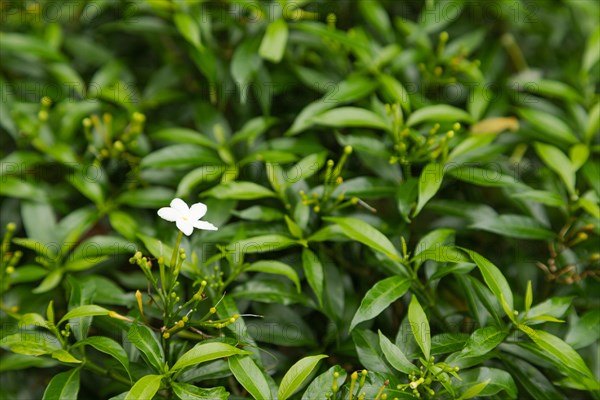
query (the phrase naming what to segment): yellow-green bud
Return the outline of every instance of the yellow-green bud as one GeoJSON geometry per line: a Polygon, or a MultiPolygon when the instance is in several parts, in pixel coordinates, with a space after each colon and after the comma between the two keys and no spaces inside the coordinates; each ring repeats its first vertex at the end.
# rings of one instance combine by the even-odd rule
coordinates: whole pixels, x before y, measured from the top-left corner
{"type": "Polygon", "coordinates": [[[86,128],[90,128],[92,126],[92,122],[90,118],[84,118],[82,122],[82,125],[86,128]]]}
{"type": "Polygon", "coordinates": [[[444,42],[448,41],[449,37],[449,36],[448,32],[444,31],[442,31],[439,36],[439,40],[442,42],[444,42]]]}
{"type": "Polygon", "coordinates": [[[5,270],[8,275],[9,273],[9,275],[13,273],[14,273],[15,270],[13,266],[8,266],[5,270]]]}
{"type": "Polygon", "coordinates": [[[44,106],[48,107],[52,104],[52,100],[49,97],[45,96],[41,99],[41,104],[44,106]]]}
{"type": "Polygon", "coordinates": [[[120,140],[116,140],[113,145],[116,151],[123,152],[125,149],[123,142],[120,141],[120,140]]]}
{"type": "Polygon", "coordinates": [[[211,307],[209,311],[212,315],[213,314],[217,312],[217,309],[215,307],[211,307]]]}
{"type": "Polygon", "coordinates": [[[45,110],[40,110],[38,113],[38,117],[40,121],[44,122],[48,120],[48,112],[45,110]]]}
{"type": "Polygon", "coordinates": [[[350,154],[351,154],[353,150],[352,146],[345,146],[344,149],[344,153],[349,155],[350,154]]]}
{"type": "Polygon", "coordinates": [[[168,332],[164,332],[162,336],[163,336],[164,339],[169,339],[170,337],[170,333],[168,332]]]}
{"type": "Polygon", "coordinates": [[[16,224],[13,222],[11,222],[6,225],[7,232],[14,232],[16,229],[16,224]]]}
{"type": "Polygon", "coordinates": [[[140,123],[145,121],[146,118],[144,114],[138,112],[134,112],[132,116],[132,119],[136,122],[140,123]]]}

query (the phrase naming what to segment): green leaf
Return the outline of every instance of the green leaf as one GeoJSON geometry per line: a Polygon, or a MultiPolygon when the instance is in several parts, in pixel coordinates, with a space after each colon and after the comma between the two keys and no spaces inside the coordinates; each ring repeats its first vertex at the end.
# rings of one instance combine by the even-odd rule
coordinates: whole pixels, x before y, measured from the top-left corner
{"type": "Polygon", "coordinates": [[[463,400],[473,398],[480,394],[490,382],[491,380],[492,379],[488,379],[480,383],[474,385],[464,392],[459,398],[459,400],[463,400]]]}
{"type": "Polygon", "coordinates": [[[63,269],[66,271],[82,271],[87,270],[109,259],[109,256],[101,256],[97,257],[89,257],[74,259],[63,265],[63,269]]]}
{"type": "Polygon", "coordinates": [[[247,356],[233,356],[228,358],[228,363],[229,367],[236,379],[248,392],[252,396],[256,399],[270,400],[272,398],[269,385],[265,377],[265,373],[261,370],[251,358],[247,356]]]}
{"type": "Polygon", "coordinates": [[[436,163],[428,163],[421,173],[418,186],[418,202],[412,216],[414,217],[419,214],[419,213],[425,205],[437,192],[441,186],[443,179],[444,172],[442,164],[436,163]]]}
{"type": "Polygon", "coordinates": [[[27,237],[46,245],[53,242],[55,237],[56,231],[55,217],[54,212],[50,204],[24,201],[21,207],[21,215],[23,220],[23,224],[27,233],[27,237]],[[44,221],[44,223],[40,225],[39,221],[44,221]]]}
{"type": "Polygon", "coordinates": [[[387,123],[380,116],[369,110],[356,107],[341,107],[318,114],[311,119],[312,123],[332,127],[361,127],[386,130],[390,129],[387,123]]]}
{"type": "Polygon", "coordinates": [[[361,220],[353,218],[333,217],[323,217],[324,220],[335,223],[340,226],[344,234],[350,238],[366,245],[375,250],[384,254],[394,261],[401,261],[402,258],[389,239],[378,230],[369,224],[361,220]]]}
{"type": "Polygon", "coordinates": [[[302,249],[302,264],[307,281],[315,294],[320,305],[323,305],[324,276],[323,267],[320,260],[314,252],[307,248],[302,249]]]}
{"type": "Polygon", "coordinates": [[[561,178],[565,184],[570,194],[575,194],[575,168],[567,156],[560,150],[557,147],[539,142],[535,142],[534,146],[537,153],[547,167],[557,173],[561,178]]]}
{"type": "Polygon", "coordinates": [[[523,388],[536,400],[564,400],[564,394],[558,391],[556,387],[546,378],[546,376],[535,367],[519,358],[507,356],[508,357],[503,357],[503,361],[511,375],[517,379],[523,388]]]}
{"type": "Polygon", "coordinates": [[[538,304],[531,308],[527,314],[527,318],[533,318],[543,316],[550,316],[556,318],[562,318],[566,313],[570,307],[573,301],[574,297],[570,296],[562,297],[564,296],[554,296],[538,304]]]}
{"type": "Polygon", "coordinates": [[[518,327],[530,337],[534,342],[538,346],[551,357],[562,372],[579,381],[589,390],[600,390],[600,385],[581,357],[574,349],[561,339],[549,333],[539,330],[535,330],[526,326],[520,325],[518,327]]]}
{"type": "Polygon", "coordinates": [[[203,146],[188,144],[178,144],[161,148],[143,158],[140,163],[140,168],[187,168],[205,164],[218,165],[223,162],[214,151],[203,146]]]}
{"type": "Polygon", "coordinates": [[[399,212],[403,216],[404,220],[408,223],[410,222],[410,213],[413,205],[416,205],[416,201],[418,194],[418,180],[411,177],[402,182],[398,187],[396,195],[397,203],[399,212]]]}
{"type": "Polygon", "coordinates": [[[521,199],[534,201],[550,206],[557,207],[561,207],[567,204],[565,200],[561,196],[556,193],[548,191],[542,190],[530,190],[511,194],[510,196],[521,199]]]}
{"type": "Polygon", "coordinates": [[[171,373],[177,372],[187,367],[216,359],[242,354],[251,354],[248,352],[237,348],[225,343],[214,342],[210,343],[201,343],[196,345],[191,349],[182,355],[172,367],[170,370],[171,373]]]}
{"type": "Polygon", "coordinates": [[[171,385],[173,391],[178,398],[182,400],[226,400],[229,398],[229,394],[224,387],[202,388],[186,383],[172,382],[171,385]]]}
{"type": "Polygon", "coordinates": [[[19,354],[37,356],[46,354],[50,354],[61,348],[60,342],[52,335],[42,334],[31,331],[22,331],[21,333],[6,336],[0,339],[0,346],[7,348],[11,351],[19,354]]]}
{"type": "Polygon", "coordinates": [[[283,220],[284,216],[284,213],[274,208],[263,206],[254,205],[250,207],[243,210],[232,210],[232,214],[240,218],[253,221],[262,221],[269,222],[283,220]]]}
{"type": "Polygon", "coordinates": [[[139,325],[135,323],[130,326],[127,335],[128,339],[145,357],[152,367],[154,367],[155,371],[162,371],[164,363],[164,355],[162,347],[152,330],[144,325],[139,325]]]}
{"type": "Polygon", "coordinates": [[[329,357],[326,355],[316,355],[303,358],[294,364],[286,373],[282,379],[278,392],[278,400],[286,400],[298,390],[299,390],[308,377],[315,368],[321,359],[329,357]]]}
{"type": "Polygon", "coordinates": [[[290,279],[296,286],[298,293],[300,293],[300,282],[298,276],[296,272],[293,268],[288,265],[278,261],[270,260],[262,260],[253,263],[248,266],[244,268],[244,271],[265,272],[264,273],[276,274],[284,276],[290,279]]]}
{"type": "Polygon", "coordinates": [[[536,220],[530,217],[519,215],[510,215],[506,214],[490,218],[482,218],[469,225],[469,228],[478,229],[499,234],[504,236],[523,239],[530,239],[545,240],[555,238],[555,233],[543,226],[536,220]]]}
{"type": "Polygon", "coordinates": [[[272,191],[258,184],[251,182],[231,181],[229,182],[220,184],[203,193],[204,196],[214,197],[218,199],[249,200],[272,197],[276,197],[276,194],[272,191]]]}
{"type": "Polygon", "coordinates": [[[198,49],[202,49],[201,36],[199,25],[189,14],[183,13],[176,13],[173,17],[175,24],[177,28],[184,38],[196,48],[198,49]]]}
{"type": "Polygon", "coordinates": [[[60,365],[57,360],[35,356],[12,353],[4,355],[0,359],[0,372],[22,370],[30,368],[48,368],[60,365]]]}
{"type": "Polygon", "coordinates": [[[417,298],[413,294],[408,310],[408,316],[411,328],[416,341],[427,360],[430,356],[431,344],[430,329],[426,314],[424,312],[417,298]]]}
{"type": "Polygon", "coordinates": [[[331,389],[334,384],[339,388],[342,386],[346,379],[347,374],[345,370],[337,364],[315,378],[307,388],[302,397],[302,400],[321,400],[327,397],[331,392],[331,389]],[[334,380],[334,373],[338,373],[338,378],[334,380]]]}
{"type": "Polygon", "coordinates": [[[485,282],[500,303],[502,296],[512,311],[513,307],[513,296],[509,285],[505,278],[497,267],[484,257],[473,251],[464,248],[460,248],[468,254],[478,267],[483,277],[485,282]]]}
{"type": "Polygon", "coordinates": [[[146,208],[157,209],[166,205],[174,198],[174,192],[172,189],[164,187],[150,187],[142,189],[129,190],[117,197],[116,201],[117,203],[127,205],[136,208],[146,208]]]}
{"type": "Polygon", "coordinates": [[[284,217],[285,222],[291,235],[298,239],[302,239],[303,235],[302,229],[297,225],[295,221],[290,218],[286,215],[284,217]]]}
{"type": "Polygon", "coordinates": [[[463,110],[449,105],[434,105],[422,108],[415,111],[409,116],[406,122],[406,126],[410,127],[427,121],[438,122],[472,122],[473,120],[470,114],[463,110]]]}
{"type": "Polygon", "coordinates": [[[21,327],[25,327],[31,325],[43,327],[47,327],[48,325],[46,320],[42,315],[35,313],[26,313],[28,314],[23,314],[20,318],[18,322],[18,326],[21,327]]]}
{"type": "Polygon", "coordinates": [[[76,358],[67,351],[63,349],[60,349],[55,351],[51,353],[52,358],[53,358],[65,363],[81,363],[82,361],[76,358]]]}
{"type": "Polygon", "coordinates": [[[11,176],[2,176],[2,185],[0,185],[0,195],[8,197],[19,198],[34,201],[45,201],[47,198],[45,191],[40,187],[33,184],[11,176]]]}
{"type": "Polygon", "coordinates": [[[194,144],[210,148],[216,148],[219,146],[206,136],[201,133],[191,129],[178,127],[172,127],[160,130],[151,134],[153,139],[177,143],[178,144],[194,144]]]}
{"type": "Polygon", "coordinates": [[[406,374],[418,374],[419,370],[415,365],[408,360],[400,348],[399,348],[393,343],[384,335],[378,330],[379,338],[379,343],[382,351],[385,357],[390,364],[397,370],[406,374]]]}
{"type": "Polygon", "coordinates": [[[309,300],[303,293],[299,293],[293,290],[291,286],[278,280],[273,280],[261,279],[263,280],[253,279],[237,286],[230,294],[235,298],[239,298],[268,303],[277,303],[287,305],[296,303],[309,304],[309,300]]]}
{"type": "Polygon", "coordinates": [[[573,324],[570,327],[565,338],[565,342],[576,349],[580,349],[590,345],[591,344],[597,342],[600,337],[600,332],[597,327],[600,326],[600,309],[595,309],[587,312],[573,324]]]}
{"type": "Polygon", "coordinates": [[[461,165],[455,160],[464,161],[466,157],[468,160],[468,155],[475,152],[485,146],[489,144],[497,137],[497,133],[490,133],[486,134],[479,134],[471,136],[463,140],[457,145],[453,148],[448,157],[447,162],[447,166],[451,166],[455,164],[461,165]]]}
{"type": "Polygon", "coordinates": [[[249,83],[254,79],[262,65],[262,60],[258,53],[260,43],[259,42],[259,36],[248,36],[241,43],[236,46],[230,65],[231,74],[236,84],[240,94],[240,102],[244,105],[249,95],[248,91],[249,83]]]}
{"type": "Polygon", "coordinates": [[[262,58],[276,63],[280,62],[284,54],[288,37],[288,27],[286,22],[280,18],[270,23],[267,28],[258,52],[262,58]]]}
{"type": "Polygon", "coordinates": [[[97,350],[113,357],[122,365],[131,379],[131,376],[129,366],[129,360],[127,354],[121,345],[114,340],[110,338],[102,336],[93,336],[77,342],[72,347],[77,347],[85,345],[91,346],[97,350]]]}
{"type": "Polygon", "coordinates": [[[494,326],[488,326],[478,329],[471,335],[465,346],[460,352],[452,354],[445,361],[451,365],[463,368],[469,367],[482,362],[481,356],[488,354],[504,341],[508,334],[507,330],[502,330],[494,326]]]}
{"type": "Polygon", "coordinates": [[[460,375],[463,381],[463,385],[467,385],[471,386],[473,382],[482,382],[489,381],[488,385],[478,394],[482,397],[487,396],[492,396],[504,391],[506,396],[511,399],[516,399],[518,394],[518,390],[511,374],[504,370],[493,368],[481,367],[465,371],[461,371],[460,375]]]}
{"type": "Polygon", "coordinates": [[[456,179],[466,182],[485,187],[498,187],[515,186],[521,184],[516,179],[516,178],[505,174],[498,170],[479,168],[468,166],[461,167],[450,169],[447,173],[456,179]]]}
{"type": "Polygon", "coordinates": [[[99,180],[100,177],[105,176],[106,172],[99,166],[94,165],[94,169],[93,169],[95,176],[88,176],[88,171],[81,167],[77,169],[77,171],[70,174],[68,181],[82,194],[100,207],[103,205],[105,196],[104,189],[99,180]]]}
{"type": "Polygon", "coordinates": [[[359,329],[352,330],[352,340],[354,343],[359,360],[362,366],[371,371],[392,376],[398,372],[388,366],[384,357],[382,354],[377,334],[368,329],[359,329]]]}
{"type": "Polygon", "coordinates": [[[160,387],[163,376],[161,375],[145,375],[136,382],[127,394],[123,400],[133,400],[148,399],[152,399],[158,391],[160,387]]]}
{"type": "Polygon", "coordinates": [[[561,119],[551,114],[541,111],[533,109],[519,108],[518,111],[522,118],[529,122],[534,128],[545,135],[549,139],[558,144],[563,143],[575,144],[579,142],[578,138],[574,135],[568,125],[564,123],[561,119]]]}
{"type": "Polygon", "coordinates": [[[585,142],[589,144],[597,133],[600,128],[600,102],[597,102],[590,108],[584,134],[585,142]]]}
{"type": "Polygon", "coordinates": [[[590,151],[589,147],[585,144],[580,143],[572,146],[569,150],[569,156],[572,167],[575,172],[581,168],[585,164],[589,157],[590,151]]]}
{"type": "Polygon", "coordinates": [[[259,253],[278,250],[292,246],[296,244],[295,240],[286,236],[278,234],[272,234],[268,235],[264,235],[237,241],[232,243],[225,248],[231,252],[238,252],[242,254],[259,253]]]}
{"type": "Polygon", "coordinates": [[[58,286],[62,279],[64,271],[61,269],[56,269],[49,272],[39,286],[38,286],[32,290],[32,293],[44,293],[49,291],[53,289],[58,286]]]}
{"type": "Polygon", "coordinates": [[[596,28],[593,32],[588,38],[585,51],[583,55],[582,62],[581,66],[583,71],[589,72],[594,65],[600,60],[600,28],[596,26],[596,28]]]}
{"type": "Polygon", "coordinates": [[[370,320],[380,314],[387,307],[406,293],[410,287],[411,282],[408,278],[397,276],[393,276],[382,280],[378,282],[370,289],[367,292],[362,300],[360,305],[352,320],[349,330],[351,331],[356,325],[364,321],[370,320]]]}
{"type": "Polygon", "coordinates": [[[84,305],[75,308],[66,313],[60,320],[57,325],[59,325],[63,322],[69,319],[88,316],[93,316],[108,315],[110,311],[100,306],[94,305],[84,305]]]}
{"type": "Polygon", "coordinates": [[[68,400],[77,399],[80,385],[80,368],[75,368],[71,370],[57,374],[53,377],[44,391],[43,400],[68,400]]]}

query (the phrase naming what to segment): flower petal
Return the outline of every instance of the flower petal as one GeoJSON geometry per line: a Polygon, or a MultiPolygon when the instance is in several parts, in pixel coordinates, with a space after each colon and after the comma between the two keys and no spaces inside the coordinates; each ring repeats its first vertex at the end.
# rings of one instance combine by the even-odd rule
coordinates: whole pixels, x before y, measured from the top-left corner
{"type": "Polygon", "coordinates": [[[181,219],[177,219],[176,224],[177,228],[183,232],[186,236],[190,236],[193,232],[194,229],[193,224],[188,221],[181,219]]]}
{"type": "Polygon", "coordinates": [[[195,221],[194,223],[193,221],[193,225],[196,229],[209,230],[218,230],[218,228],[211,223],[206,221],[195,221]]]}
{"type": "Polygon", "coordinates": [[[159,209],[157,213],[161,218],[171,222],[175,222],[180,216],[180,214],[176,209],[169,207],[163,207],[159,209]]]}
{"type": "Polygon", "coordinates": [[[206,213],[207,211],[207,206],[203,203],[199,202],[197,203],[196,203],[191,206],[189,216],[194,220],[198,220],[202,218],[206,213]]]}
{"type": "Polygon", "coordinates": [[[180,198],[176,198],[171,201],[170,206],[175,209],[182,215],[187,215],[189,212],[189,208],[187,204],[182,200],[180,198]]]}

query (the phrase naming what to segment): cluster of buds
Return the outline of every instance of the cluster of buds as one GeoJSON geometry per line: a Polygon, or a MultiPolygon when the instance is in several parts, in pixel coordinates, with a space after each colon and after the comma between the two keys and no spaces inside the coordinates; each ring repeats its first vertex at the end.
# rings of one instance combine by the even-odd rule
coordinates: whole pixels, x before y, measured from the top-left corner
{"type": "Polygon", "coordinates": [[[584,259],[580,259],[575,263],[571,263],[560,265],[560,254],[564,251],[573,247],[581,244],[589,240],[590,234],[594,231],[595,225],[590,223],[582,226],[577,229],[571,230],[572,225],[568,224],[558,233],[558,244],[549,243],[549,250],[550,256],[546,263],[538,262],[536,264],[545,274],[548,281],[569,285],[577,283],[589,277],[600,280],[600,270],[599,266],[600,256],[600,252],[593,252],[584,259]],[[579,264],[587,269],[581,271],[577,264],[579,264]]]}
{"type": "Polygon", "coordinates": [[[299,193],[303,205],[310,206],[315,213],[328,212],[359,204],[363,205],[371,211],[376,211],[357,197],[347,198],[343,192],[333,198],[332,195],[337,187],[343,183],[343,178],[341,175],[342,170],[348,158],[353,150],[351,146],[345,146],[342,155],[336,165],[333,159],[327,160],[322,194],[314,192],[309,196],[302,189],[299,193]]]}
{"type": "Polygon", "coordinates": [[[145,119],[145,115],[138,112],[134,112],[129,123],[121,134],[116,134],[113,124],[113,116],[109,113],[104,113],[101,118],[96,115],[83,119],[82,123],[85,136],[89,144],[88,151],[93,154],[99,160],[112,158],[117,159],[121,157],[130,161],[135,158],[130,152],[135,152],[138,148],[138,143],[137,139],[139,135],[143,130],[145,119]]]}
{"type": "MultiPolygon", "coordinates": [[[[394,148],[395,153],[389,159],[390,164],[400,163],[402,165],[409,165],[415,163],[425,163],[439,159],[446,160],[449,150],[449,142],[461,128],[461,124],[457,122],[452,125],[451,129],[440,132],[441,125],[437,123],[424,135],[418,132],[405,128],[396,133],[395,137],[396,141],[394,148]]],[[[389,113],[393,115],[398,105],[385,105],[389,113]]]]}
{"type": "Polygon", "coordinates": [[[0,273],[1,288],[2,292],[8,289],[10,285],[10,276],[15,272],[15,268],[19,262],[23,254],[22,252],[18,250],[13,252],[10,251],[10,244],[16,228],[16,223],[8,223],[6,227],[6,232],[2,240],[1,248],[0,273]]]}
{"type": "Polygon", "coordinates": [[[38,118],[40,122],[44,123],[48,120],[49,116],[49,111],[52,104],[52,100],[49,97],[45,96],[40,100],[41,105],[41,109],[38,113],[38,118]]]}
{"type": "Polygon", "coordinates": [[[475,60],[471,61],[467,59],[468,53],[468,49],[462,48],[455,54],[450,57],[445,55],[446,45],[449,39],[449,35],[445,30],[439,34],[437,47],[434,56],[425,63],[420,63],[418,66],[420,71],[423,75],[423,80],[438,86],[453,84],[457,82],[456,76],[462,73],[467,74],[473,74],[476,69],[480,66],[480,60],[475,60]]]}
{"type": "MultiPolygon", "coordinates": [[[[366,393],[363,389],[365,385],[368,374],[368,371],[366,369],[359,371],[354,371],[350,376],[350,380],[347,400],[366,400],[366,393]]],[[[338,384],[338,380],[340,376],[339,372],[334,371],[333,376],[333,382],[331,388],[331,392],[326,395],[328,400],[333,400],[337,398],[339,393],[342,393],[338,384]]],[[[374,398],[376,400],[386,400],[388,397],[387,393],[383,393],[389,384],[389,380],[386,380],[374,398]]]]}
{"type": "MultiPolygon", "coordinates": [[[[442,362],[438,363],[434,363],[435,359],[432,355],[425,366],[421,365],[418,373],[412,373],[408,375],[409,382],[406,384],[398,384],[395,389],[403,391],[411,390],[413,395],[417,398],[421,398],[422,394],[425,393],[430,397],[435,396],[435,392],[431,387],[432,383],[437,382],[447,382],[449,378],[447,374],[450,374],[461,380],[457,373],[459,371],[459,367],[453,367],[442,362]]],[[[420,361],[423,363],[426,361],[422,360],[420,361]]]]}

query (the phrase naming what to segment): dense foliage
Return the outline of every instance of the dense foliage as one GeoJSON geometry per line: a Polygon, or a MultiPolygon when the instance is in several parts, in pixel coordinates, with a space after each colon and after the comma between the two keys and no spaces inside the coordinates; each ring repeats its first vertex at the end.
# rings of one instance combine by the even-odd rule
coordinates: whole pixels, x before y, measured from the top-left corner
{"type": "Polygon", "coordinates": [[[0,394],[2,399],[215,399],[253,397],[260,399],[526,398],[539,399],[599,398],[600,158],[600,3],[593,1],[407,1],[395,0],[285,1],[45,1],[0,1],[0,132],[0,179],[2,242],[0,273],[0,394]]]}

